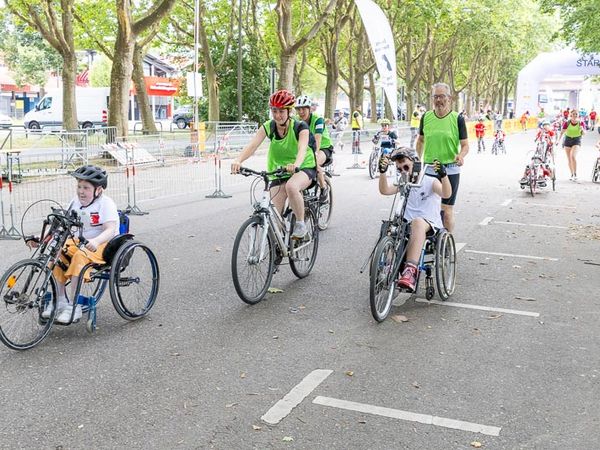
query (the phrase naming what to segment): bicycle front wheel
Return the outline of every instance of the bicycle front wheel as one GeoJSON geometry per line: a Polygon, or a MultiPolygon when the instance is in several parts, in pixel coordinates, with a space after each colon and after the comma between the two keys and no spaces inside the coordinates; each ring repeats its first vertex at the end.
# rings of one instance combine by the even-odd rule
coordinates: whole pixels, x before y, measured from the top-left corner
{"type": "Polygon", "coordinates": [[[50,331],[56,312],[56,283],[49,268],[40,261],[32,259],[28,259],[19,262],[8,269],[0,281],[0,340],[8,347],[15,350],[24,350],[32,348],[43,340],[50,331]],[[42,313],[47,305],[51,305],[52,311],[47,319],[42,318],[42,313]]]}
{"type": "MultiPolygon", "coordinates": [[[[292,272],[299,278],[307,277],[314,266],[318,250],[319,234],[319,229],[314,216],[310,208],[305,208],[305,222],[307,229],[307,233],[304,238],[297,240],[291,240],[290,245],[291,246],[290,265],[292,272]]],[[[294,214],[291,221],[291,231],[295,227],[296,218],[294,214]]]]}
{"type": "Polygon", "coordinates": [[[378,160],[379,152],[375,150],[373,150],[369,158],[369,175],[371,179],[375,178],[378,171],[378,160]]]}
{"type": "Polygon", "coordinates": [[[259,217],[251,217],[243,223],[236,236],[233,247],[231,268],[234,286],[238,295],[245,303],[253,305],[261,301],[265,296],[270,285],[274,269],[274,258],[275,248],[272,236],[259,217]]]}
{"type": "Polygon", "coordinates": [[[390,311],[395,288],[394,279],[394,274],[396,262],[396,252],[394,246],[394,241],[390,236],[385,236],[379,242],[374,252],[371,263],[370,278],[370,305],[372,316],[377,322],[381,322],[386,319],[390,311]]]}
{"type": "Polygon", "coordinates": [[[328,189],[328,194],[327,198],[324,202],[319,201],[318,206],[319,209],[318,214],[318,224],[319,230],[323,231],[328,228],[329,224],[331,220],[333,205],[333,193],[331,180],[327,177],[325,177],[325,181],[327,185],[328,189]]]}

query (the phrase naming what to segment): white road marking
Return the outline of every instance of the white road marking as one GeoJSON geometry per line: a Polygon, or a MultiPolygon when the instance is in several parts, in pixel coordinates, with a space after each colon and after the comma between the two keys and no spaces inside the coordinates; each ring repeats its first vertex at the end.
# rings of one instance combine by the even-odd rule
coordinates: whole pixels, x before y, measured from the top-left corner
{"type": "Polygon", "coordinates": [[[494,218],[490,216],[485,218],[479,223],[479,225],[484,226],[488,225],[493,219],[494,218]]]}
{"type": "Polygon", "coordinates": [[[483,254],[487,255],[502,256],[519,258],[539,260],[556,261],[560,260],[558,258],[546,257],[532,256],[528,255],[512,254],[507,253],[491,252],[471,250],[465,250],[466,253],[483,254]]]}
{"type": "Polygon", "coordinates": [[[516,222],[498,221],[494,221],[494,224],[511,225],[520,226],[524,226],[539,227],[543,228],[564,229],[568,229],[568,227],[562,226],[549,225],[541,224],[529,224],[516,222]]]}
{"type": "Polygon", "coordinates": [[[315,404],[364,413],[430,425],[484,434],[491,436],[499,436],[501,429],[500,427],[491,426],[440,417],[395,409],[342,400],[328,397],[317,396],[312,402],[315,404]]]}
{"type": "Polygon", "coordinates": [[[320,384],[334,371],[331,370],[318,369],[309,374],[284,397],[272,406],[261,418],[264,422],[273,425],[277,424],[284,418],[297,406],[320,384]]]}
{"type": "Polygon", "coordinates": [[[512,199],[506,199],[505,201],[501,203],[501,206],[507,206],[514,200],[512,199]]]}
{"type": "Polygon", "coordinates": [[[428,303],[432,304],[445,306],[479,310],[492,312],[496,312],[508,314],[519,315],[539,318],[540,314],[536,312],[525,311],[509,309],[492,307],[469,304],[460,303],[443,301],[433,300],[428,300],[420,298],[416,298],[415,301],[419,303],[428,303]]]}
{"type": "Polygon", "coordinates": [[[538,206],[542,207],[555,208],[576,209],[578,209],[576,207],[572,206],[564,205],[546,204],[538,203],[522,202],[519,204],[523,205],[538,206]]]}
{"type": "Polygon", "coordinates": [[[455,245],[456,253],[460,252],[466,245],[466,243],[456,243],[455,245]]]}

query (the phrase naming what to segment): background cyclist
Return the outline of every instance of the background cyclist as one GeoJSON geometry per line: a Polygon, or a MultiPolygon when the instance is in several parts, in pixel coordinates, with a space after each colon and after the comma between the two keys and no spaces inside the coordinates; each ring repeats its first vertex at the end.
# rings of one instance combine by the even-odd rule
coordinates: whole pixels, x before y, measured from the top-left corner
{"type": "Polygon", "coordinates": [[[293,232],[292,237],[299,240],[306,234],[307,230],[304,220],[304,203],[302,191],[307,188],[316,177],[315,157],[312,150],[308,151],[309,135],[308,125],[304,122],[295,120],[291,115],[295,102],[295,96],[287,90],[279,90],[272,94],[269,100],[269,105],[273,119],[265,122],[257,131],[254,137],[230,167],[233,174],[239,173],[241,164],[253,155],[265,138],[269,137],[270,143],[267,158],[267,171],[273,171],[281,167],[285,167],[290,176],[282,179],[275,179],[270,183],[272,202],[281,213],[285,205],[285,201],[289,198],[289,204],[297,219],[293,232]]]}
{"type": "Polygon", "coordinates": [[[372,142],[376,145],[378,144],[382,151],[381,154],[387,154],[394,150],[398,136],[395,131],[390,129],[390,120],[385,118],[380,120],[381,129],[377,132],[373,138],[372,142]]]}
{"type": "Polygon", "coordinates": [[[301,95],[296,100],[296,110],[300,119],[308,124],[309,130],[314,136],[316,150],[315,154],[317,162],[317,176],[319,185],[321,189],[320,200],[325,201],[328,195],[328,187],[326,183],[322,166],[328,165],[332,162],[333,146],[324,118],[313,112],[312,107],[315,103],[306,95],[301,95]]]}

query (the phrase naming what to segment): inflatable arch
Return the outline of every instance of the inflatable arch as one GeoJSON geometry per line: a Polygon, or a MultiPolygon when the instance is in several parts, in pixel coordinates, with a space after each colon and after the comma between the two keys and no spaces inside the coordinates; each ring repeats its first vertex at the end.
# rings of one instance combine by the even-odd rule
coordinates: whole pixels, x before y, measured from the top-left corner
{"type": "Polygon", "coordinates": [[[600,55],[596,54],[583,54],[570,49],[553,52],[540,54],[536,57],[519,72],[517,83],[515,111],[517,118],[526,111],[529,111],[532,115],[536,114],[539,108],[538,103],[538,96],[540,84],[544,79],[554,75],[600,75],[600,55]]]}

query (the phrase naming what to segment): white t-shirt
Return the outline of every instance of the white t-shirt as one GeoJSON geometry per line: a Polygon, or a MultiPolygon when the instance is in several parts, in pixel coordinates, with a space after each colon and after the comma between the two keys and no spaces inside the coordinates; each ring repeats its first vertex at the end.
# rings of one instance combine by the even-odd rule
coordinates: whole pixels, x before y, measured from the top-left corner
{"type": "Polygon", "coordinates": [[[441,229],[443,226],[441,218],[441,197],[433,191],[433,185],[437,178],[432,176],[424,175],[420,188],[415,187],[411,188],[403,218],[410,222],[416,218],[423,218],[438,229],[441,229]]]}
{"type": "Polygon", "coordinates": [[[119,219],[117,207],[113,200],[109,197],[103,194],[88,206],[83,208],[77,196],[72,200],[69,206],[69,210],[73,210],[77,212],[83,225],[83,237],[88,240],[96,238],[102,233],[102,225],[108,222],[116,222],[115,233],[113,237],[119,235],[119,219]]]}

